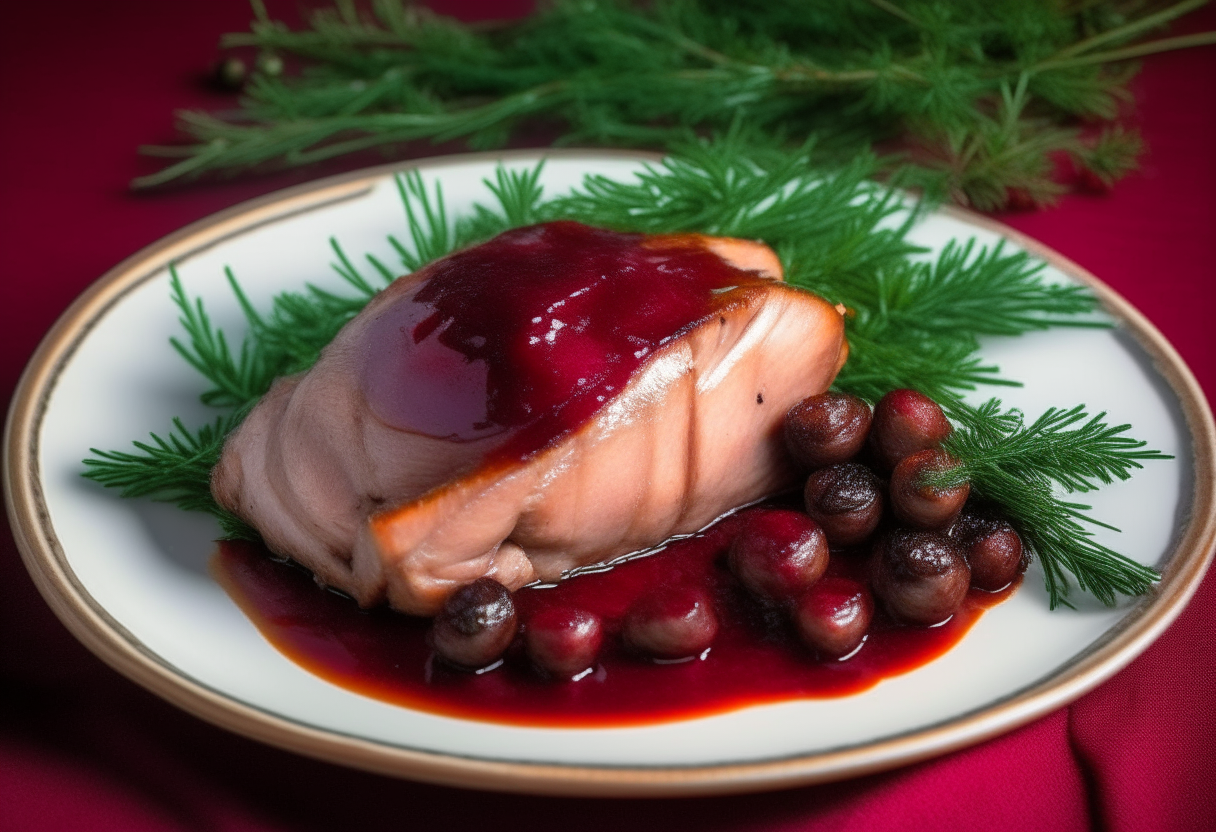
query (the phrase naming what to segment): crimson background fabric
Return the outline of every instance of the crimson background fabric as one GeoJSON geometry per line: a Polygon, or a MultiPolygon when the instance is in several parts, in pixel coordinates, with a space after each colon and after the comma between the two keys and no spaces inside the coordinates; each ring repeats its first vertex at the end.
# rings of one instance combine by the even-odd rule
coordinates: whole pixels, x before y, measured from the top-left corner
{"type": "MultiPolygon", "coordinates": [[[[1175,830],[1216,828],[1216,584],[1210,575],[1183,616],[1145,654],[1103,686],[1066,708],[992,741],[922,764],[842,783],[751,796],[652,801],[531,798],[433,787],[356,772],[272,749],[212,727],[167,705],[105,667],[68,634],[37,595],[6,528],[0,545],[0,830],[282,830],[334,829],[667,830],[1175,830]]],[[[133,194],[126,183],[155,166],[135,155],[136,145],[172,139],[170,111],[182,107],[224,108],[229,100],[199,83],[220,33],[243,29],[251,16],[243,0],[63,2],[8,4],[0,28],[0,383],[6,401],[40,337],[77,294],[119,260],[191,221],[246,199],[320,174],[302,172],[133,194]]],[[[1216,48],[1150,57],[1136,83],[1138,121],[1150,145],[1142,170],[1107,196],[1068,196],[1056,208],[1001,217],[1092,270],[1137,305],[1175,344],[1212,397],[1216,381],[1216,48]]],[[[447,0],[434,7],[468,18],[525,14],[527,0],[447,0]]],[[[1187,19],[1175,32],[1216,28],[1216,8],[1187,19]]],[[[375,162],[373,156],[334,164],[322,174],[375,162]]],[[[272,3],[279,14],[294,14],[294,4],[272,3]]],[[[419,156],[452,149],[419,148],[419,156]]]]}

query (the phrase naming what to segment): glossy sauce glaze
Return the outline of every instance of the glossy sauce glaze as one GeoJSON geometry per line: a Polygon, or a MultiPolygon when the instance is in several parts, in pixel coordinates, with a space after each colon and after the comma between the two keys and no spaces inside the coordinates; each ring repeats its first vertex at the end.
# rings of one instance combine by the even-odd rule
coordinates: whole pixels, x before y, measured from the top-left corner
{"type": "Polygon", "coordinates": [[[564,221],[517,229],[439,261],[419,275],[426,277],[380,313],[367,340],[369,347],[363,360],[362,383],[372,412],[387,425],[405,431],[461,442],[503,435],[499,456],[523,458],[587,421],[624,387],[635,370],[664,344],[738,300],[732,289],[772,282],[756,273],[735,268],[706,248],[700,235],[646,236],[613,232],[564,221]]]}
{"type": "MultiPolygon", "coordinates": [[[[749,597],[726,568],[725,553],[735,532],[735,518],[729,517],[699,535],[672,543],[659,553],[621,563],[605,571],[581,574],[550,588],[526,588],[514,594],[523,627],[532,616],[549,607],[579,608],[602,616],[608,633],[596,668],[577,681],[546,680],[529,666],[518,637],[499,668],[477,674],[452,669],[435,660],[427,640],[429,621],[383,610],[362,611],[349,598],[318,588],[306,571],[272,558],[258,545],[224,542],[213,562],[213,573],[265,637],[284,655],[318,676],[357,693],[410,708],[466,718],[525,725],[570,726],[618,726],[701,716],[757,704],[803,698],[828,698],[854,694],[927,663],[955,645],[988,608],[1007,598],[1017,584],[995,594],[971,590],[961,610],[944,625],[928,628],[898,626],[879,611],[862,648],[845,661],[819,660],[797,641],[782,613],[749,597]],[[711,650],[702,658],[662,665],[628,653],[618,634],[626,610],[638,596],[662,584],[699,587],[709,590],[721,625],[711,650]]],[[[827,574],[865,579],[865,557],[856,553],[833,553],[827,574]]]]}

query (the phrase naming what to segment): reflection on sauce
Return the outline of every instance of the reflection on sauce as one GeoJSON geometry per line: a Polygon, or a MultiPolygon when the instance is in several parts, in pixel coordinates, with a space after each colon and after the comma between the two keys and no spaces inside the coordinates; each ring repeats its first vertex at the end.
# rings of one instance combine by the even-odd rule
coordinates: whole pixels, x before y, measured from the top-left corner
{"type": "MultiPolygon", "coordinates": [[[[897,627],[879,612],[864,647],[846,662],[818,661],[793,637],[779,611],[767,609],[745,595],[724,565],[724,553],[733,533],[734,519],[729,517],[701,535],[671,544],[661,553],[623,563],[607,571],[570,578],[555,587],[522,589],[515,595],[521,623],[547,605],[576,606],[602,615],[609,635],[595,672],[576,682],[551,682],[537,676],[516,644],[500,668],[480,675],[453,670],[433,660],[427,641],[429,621],[379,609],[365,612],[344,596],[320,589],[303,569],[273,559],[263,547],[246,543],[223,543],[212,564],[214,575],[268,640],[284,655],[318,676],[357,693],[410,708],[465,718],[524,725],[601,727],[648,723],[707,715],[751,705],[804,698],[829,698],[854,694],[927,663],[953,647],[988,608],[1010,596],[1016,585],[994,594],[972,590],[959,613],[946,624],[932,628],[897,627]],[[689,583],[709,588],[722,626],[706,659],[659,666],[629,654],[621,645],[618,627],[626,609],[637,596],[662,583],[689,583]]],[[[860,556],[834,553],[828,573],[860,578],[865,568],[860,556]]]]}

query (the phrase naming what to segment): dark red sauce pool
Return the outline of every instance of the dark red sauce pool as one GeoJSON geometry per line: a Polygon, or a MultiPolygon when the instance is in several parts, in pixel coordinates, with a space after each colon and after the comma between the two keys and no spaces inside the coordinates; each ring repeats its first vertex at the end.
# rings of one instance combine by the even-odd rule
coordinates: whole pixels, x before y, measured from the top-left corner
{"type": "MultiPolygon", "coordinates": [[[[988,608],[1005,599],[1017,586],[992,594],[972,589],[962,608],[948,623],[931,629],[896,626],[880,612],[862,649],[846,661],[819,661],[791,635],[780,614],[749,598],[724,566],[724,552],[733,534],[734,518],[727,518],[702,535],[674,543],[660,553],[620,564],[608,571],[573,577],[552,588],[526,588],[515,593],[517,608],[524,627],[530,615],[550,605],[576,606],[602,615],[609,634],[595,672],[574,683],[540,679],[517,648],[509,651],[501,668],[479,675],[453,670],[433,660],[427,641],[429,621],[383,610],[361,611],[352,600],[317,587],[306,571],[273,559],[262,546],[225,542],[213,562],[213,573],[267,639],[286,656],[318,676],[360,694],[425,711],[505,723],[558,726],[607,726],[645,723],[705,715],[755,704],[795,699],[846,696],[923,665],[952,648],[988,608]],[[662,583],[690,583],[710,589],[722,627],[706,658],[662,666],[631,655],[620,645],[619,624],[627,607],[640,594],[662,583]]],[[[865,567],[859,556],[834,553],[827,573],[860,577],[865,567]]]]}

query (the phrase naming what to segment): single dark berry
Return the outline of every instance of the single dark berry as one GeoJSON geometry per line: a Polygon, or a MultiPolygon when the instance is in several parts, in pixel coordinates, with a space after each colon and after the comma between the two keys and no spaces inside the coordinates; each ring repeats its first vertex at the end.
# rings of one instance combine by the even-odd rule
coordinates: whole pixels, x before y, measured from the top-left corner
{"type": "Polygon", "coordinates": [[[940,533],[899,529],[883,536],[876,544],[873,555],[871,581],[874,592],[895,618],[908,623],[928,626],[945,621],[957,611],[966,596],[970,583],[970,570],[960,546],[940,533]]]}
{"type": "Polygon", "coordinates": [[[951,433],[952,427],[939,406],[926,396],[909,388],[888,392],[875,406],[869,438],[869,445],[876,463],[882,472],[891,472],[902,459],[920,451],[935,448],[951,433]]]}
{"type": "Polygon", "coordinates": [[[212,66],[211,81],[212,85],[220,90],[228,92],[239,91],[244,86],[247,76],[247,69],[245,63],[239,58],[230,55],[219,60],[212,66]]]}
{"type": "Polygon", "coordinates": [[[1009,522],[1000,518],[968,510],[964,512],[950,530],[950,535],[963,549],[971,570],[971,585],[982,590],[995,592],[1009,585],[1016,577],[1024,572],[1029,563],[1029,557],[1017,532],[1009,522]]]}
{"type": "Polygon", "coordinates": [[[524,633],[525,650],[533,663],[546,674],[556,678],[568,679],[594,666],[602,644],[604,635],[603,623],[597,615],[583,610],[555,607],[540,611],[528,621],[524,633]]]}
{"type": "Polygon", "coordinates": [[[731,571],[749,591],[759,596],[779,601],[791,599],[802,593],[818,580],[826,568],[828,557],[828,542],[821,527],[805,513],[786,509],[752,509],[740,514],[738,531],[728,553],[728,560],[731,571]]]}
{"type": "Polygon", "coordinates": [[[711,646],[718,629],[718,621],[707,593],[693,586],[661,587],[641,598],[631,606],[623,621],[622,634],[627,645],[643,654],[657,659],[672,660],[696,656],[711,646]]]}
{"type": "Polygon", "coordinates": [[[956,486],[941,488],[926,484],[923,479],[926,475],[953,470],[959,463],[946,452],[938,449],[931,449],[915,453],[901,460],[892,473],[889,486],[889,495],[894,515],[904,525],[925,530],[945,530],[958,516],[970,493],[970,484],[966,482],[956,486]]]}
{"type": "Polygon", "coordinates": [[[809,476],[804,491],[806,513],[821,526],[830,545],[837,546],[856,545],[866,540],[874,531],[882,517],[883,505],[881,483],[867,466],[850,462],[819,469],[809,476]]]}
{"type": "Polygon", "coordinates": [[[983,533],[993,525],[999,518],[985,507],[979,507],[972,501],[967,503],[947,532],[949,537],[965,547],[973,536],[983,533]]]}
{"type": "Polygon", "coordinates": [[[452,665],[466,669],[477,669],[488,666],[500,658],[513,639],[517,628],[517,616],[510,592],[502,585],[490,578],[483,577],[459,589],[450,597],[434,620],[432,630],[432,643],[437,655],[452,665]]]}
{"type": "Polygon", "coordinates": [[[871,424],[871,409],[865,401],[853,395],[840,393],[824,393],[801,400],[790,409],[786,417],[784,431],[786,446],[794,460],[807,471],[852,459],[864,446],[871,424]]]}
{"type": "Polygon", "coordinates": [[[873,601],[869,590],[862,583],[841,577],[826,577],[797,599],[792,610],[794,625],[802,641],[821,656],[838,659],[852,654],[865,640],[874,612],[873,601]]]}

